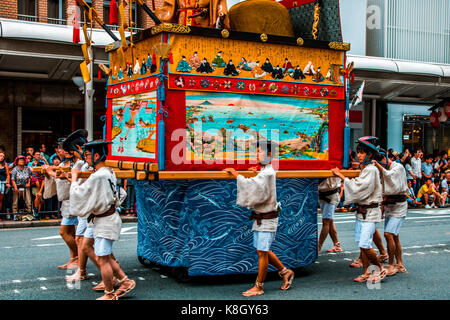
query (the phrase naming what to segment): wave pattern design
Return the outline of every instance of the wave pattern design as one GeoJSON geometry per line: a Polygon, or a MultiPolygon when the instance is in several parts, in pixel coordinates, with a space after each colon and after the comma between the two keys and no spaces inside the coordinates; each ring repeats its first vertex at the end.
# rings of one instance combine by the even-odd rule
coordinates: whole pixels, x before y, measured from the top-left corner
{"type": "MultiPolygon", "coordinates": [[[[257,273],[257,255],[253,244],[252,223],[249,219],[250,212],[245,208],[236,205],[236,182],[232,180],[142,181],[132,180],[136,190],[138,217],[138,240],[137,255],[159,264],[174,267],[188,267],[189,276],[206,275],[257,273]]],[[[277,184],[277,197],[282,206],[276,238],[271,248],[286,266],[292,268],[307,266],[317,259],[317,233],[318,179],[278,179],[277,184]]],[[[269,271],[276,270],[271,265],[269,271]]]]}

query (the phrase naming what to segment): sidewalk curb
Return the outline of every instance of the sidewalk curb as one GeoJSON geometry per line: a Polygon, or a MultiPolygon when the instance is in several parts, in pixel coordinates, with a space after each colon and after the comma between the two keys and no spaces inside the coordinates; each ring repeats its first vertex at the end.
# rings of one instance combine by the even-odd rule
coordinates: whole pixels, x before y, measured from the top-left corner
{"type": "MultiPolygon", "coordinates": [[[[54,219],[50,220],[28,221],[1,221],[0,224],[0,229],[26,228],[37,227],[59,226],[61,221],[61,219],[54,219]]],[[[137,222],[137,217],[131,217],[121,216],[122,222],[124,223],[128,223],[137,222]]]]}

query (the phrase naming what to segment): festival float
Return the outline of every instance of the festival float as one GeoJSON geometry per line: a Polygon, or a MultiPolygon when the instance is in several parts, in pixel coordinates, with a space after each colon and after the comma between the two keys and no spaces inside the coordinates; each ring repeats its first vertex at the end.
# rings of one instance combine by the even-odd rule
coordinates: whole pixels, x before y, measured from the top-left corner
{"type": "MultiPolygon", "coordinates": [[[[303,0],[292,1],[250,0],[239,3],[227,9],[225,1],[201,1],[191,6],[190,1],[166,0],[162,8],[154,9],[155,26],[125,38],[123,24],[119,29],[122,38],[107,47],[110,65],[102,68],[108,76],[107,91],[107,122],[106,139],[111,141],[107,165],[113,167],[119,177],[126,178],[135,186],[138,217],[138,239],[137,254],[141,263],[171,267],[174,275],[181,279],[190,276],[257,273],[257,256],[253,247],[250,214],[249,210],[236,205],[236,181],[222,169],[232,166],[247,178],[256,175],[247,168],[257,165],[255,159],[256,141],[270,140],[275,147],[274,165],[277,169],[277,194],[281,209],[277,234],[272,249],[288,268],[305,267],[317,259],[317,219],[319,179],[332,176],[331,167],[349,168],[349,156],[348,113],[348,82],[352,67],[347,65],[345,56],[351,45],[342,41],[338,0],[309,1],[303,0]]],[[[359,173],[354,170],[343,170],[351,178],[359,173]]],[[[119,10],[123,16],[123,3],[119,10]]]]}

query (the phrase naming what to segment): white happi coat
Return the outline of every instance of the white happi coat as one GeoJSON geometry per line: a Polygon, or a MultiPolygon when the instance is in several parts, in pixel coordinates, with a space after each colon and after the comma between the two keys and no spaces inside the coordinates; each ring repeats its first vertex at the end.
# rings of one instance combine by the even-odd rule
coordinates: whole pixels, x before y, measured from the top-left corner
{"type": "MultiPolygon", "coordinates": [[[[329,191],[336,189],[339,189],[339,192],[338,192],[326,197],[330,200],[330,204],[337,206],[339,204],[340,200],[340,195],[341,179],[337,177],[330,177],[321,182],[318,187],[319,193],[320,191],[324,192],[329,191]]],[[[320,199],[319,200],[320,203],[326,203],[326,202],[320,199]]]]}
{"type": "MultiPolygon", "coordinates": [[[[369,164],[363,169],[358,177],[352,179],[346,178],[344,181],[345,205],[353,203],[368,205],[372,203],[381,203],[383,199],[382,196],[382,185],[379,171],[373,164],[369,164]]],[[[362,214],[355,212],[356,217],[358,220],[372,222],[380,222],[382,219],[381,207],[376,208],[368,208],[365,220],[362,214]]]]}
{"type": "MultiPolygon", "coordinates": [[[[270,164],[267,165],[259,172],[257,176],[250,178],[246,178],[241,175],[237,176],[237,199],[236,204],[245,207],[258,213],[265,213],[275,211],[277,210],[276,181],[276,173],[270,164]]],[[[278,218],[274,218],[270,219],[261,219],[261,225],[257,225],[256,219],[253,224],[252,231],[276,232],[278,224],[278,218]]]]}
{"type": "MultiPolygon", "coordinates": [[[[400,164],[396,162],[391,162],[388,170],[383,168],[382,172],[383,190],[383,195],[409,195],[409,192],[407,184],[406,171],[404,167],[400,164]]],[[[408,208],[407,201],[394,204],[386,205],[385,210],[385,217],[394,217],[398,218],[405,217],[408,208]]]]}
{"type": "MultiPolygon", "coordinates": [[[[117,182],[114,172],[109,167],[103,167],[91,174],[89,178],[84,183],[72,182],[70,189],[70,206],[73,213],[82,218],[87,218],[90,214],[99,215],[104,213],[114,206],[118,203],[115,190],[117,182]],[[111,186],[110,181],[114,184],[111,186]]],[[[104,217],[98,218],[94,218],[94,237],[115,240],[119,239],[122,221],[118,213],[116,211],[114,214],[104,217]]]]}
{"type": "MultiPolygon", "coordinates": [[[[66,179],[62,179],[50,177],[45,177],[44,191],[43,198],[47,199],[52,197],[57,194],[58,201],[61,201],[61,215],[66,218],[76,216],[71,213],[69,197],[70,197],[70,181],[66,179]]],[[[89,171],[89,165],[81,160],[77,160],[73,166],[73,168],[77,168],[83,171],[89,171]]],[[[64,163],[60,163],[59,167],[64,167],[64,163]]],[[[79,179],[79,182],[81,183],[86,179],[79,179]]]]}

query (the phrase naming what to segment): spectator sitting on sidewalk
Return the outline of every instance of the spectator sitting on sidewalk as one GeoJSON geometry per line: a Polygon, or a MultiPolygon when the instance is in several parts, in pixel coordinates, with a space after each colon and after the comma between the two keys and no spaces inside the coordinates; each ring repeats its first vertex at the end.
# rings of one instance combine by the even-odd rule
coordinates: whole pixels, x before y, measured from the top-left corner
{"type": "Polygon", "coordinates": [[[450,178],[450,169],[447,169],[445,172],[445,176],[442,181],[441,184],[442,194],[446,193],[446,197],[442,196],[444,198],[442,199],[444,204],[445,205],[450,202],[450,198],[448,192],[449,192],[450,178]],[[444,190],[445,188],[445,192],[444,190]]]}
{"type": "Polygon", "coordinates": [[[440,207],[445,207],[448,202],[448,191],[446,187],[442,187],[441,198],[441,203],[440,207]]]}
{"type": "Polygon", "coordinates": [[[13,197],[13,203],[12,210],[14,215],[18,215],[18,206],[19,198],[23,198],[25,202],[27,215],[22,217],[21,216],[22,220],[33,220],[34,218],[31,214],[32,210],[30,189],[31,171],[30,167],[27,166],[27,161],[26,157],[22,156],[18,156],[14,161],[15,166],[12,171],[11,176],[12,185],[14,190],[13,197]]]}
{"type": "Polygon", "coordinates": [[[417,207],[418,205],[417,199],[414,193],[414,190],[412,186],[412,182],[410,181],[408,181],[408,185],[409,195],[407,195],[407,200],[409,208],[410,206],[417,207]]]}
{"type": "Polygon", "coordinates": [[[438,195],[436,191],[432,186],[432,182],[431,178],[428,178],[425,183],[419,190],[417,198],[417,201],[422,204],[424,204],[427,209],[435,207],[435,202],[439,203],[439,200],[438,195]]]}

